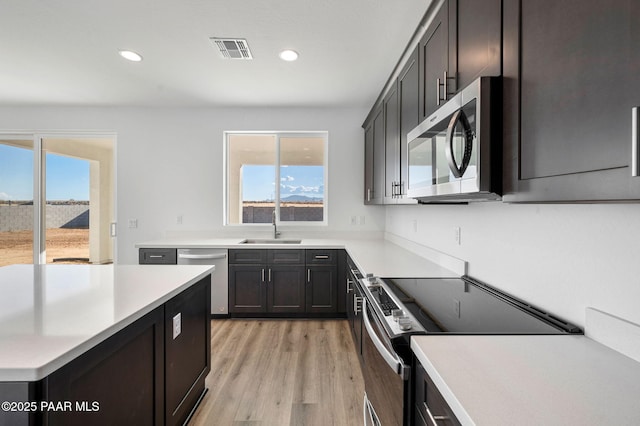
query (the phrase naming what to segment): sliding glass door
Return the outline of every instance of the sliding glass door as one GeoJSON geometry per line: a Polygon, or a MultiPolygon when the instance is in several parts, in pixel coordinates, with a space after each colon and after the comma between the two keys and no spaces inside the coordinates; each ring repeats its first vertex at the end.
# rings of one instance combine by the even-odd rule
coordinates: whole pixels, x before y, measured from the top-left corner
{"type": "Polygon", "coordinates": [[[21,263],[34,263],[34,157],[34,138],[15,135],[6,135],[4,139],[0,139],[0,266],[21,263]]]}
{"type": "Polygon", "coordinates": [[[19,263],[111,263],[114,258],[114,240],[110,234],[111,225],[115,220],[114,136],[60,136],[26,135],[20,138],[0,134],[0,266],[19,263]]]}

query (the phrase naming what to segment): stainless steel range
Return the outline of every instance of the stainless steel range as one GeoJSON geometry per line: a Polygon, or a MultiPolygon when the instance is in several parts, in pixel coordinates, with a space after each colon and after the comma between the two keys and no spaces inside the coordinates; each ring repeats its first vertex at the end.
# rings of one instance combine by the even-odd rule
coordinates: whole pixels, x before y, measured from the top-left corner
{"type": "Polygon", "coordinates": [[[370,277],[360,279],[358,283],[364,295],[362,307],[364,325],[362,334],[363,374],[365,379],[364,424],[388,426],[413,424],[411,366],[410,336],[417,334],[556,334],[583,333],[579,328],[468,276],[460,278],[403,278],[399,279],[370,277]]]}

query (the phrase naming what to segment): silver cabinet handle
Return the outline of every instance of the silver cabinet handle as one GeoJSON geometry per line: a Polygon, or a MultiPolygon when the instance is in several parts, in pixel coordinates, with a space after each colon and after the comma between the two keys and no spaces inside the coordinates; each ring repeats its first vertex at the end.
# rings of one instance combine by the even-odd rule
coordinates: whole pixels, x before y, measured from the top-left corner
{"type": "Polygon", "coordinates": [[[321,260],[325,260],[329,259],[329,256],[327,255],[317,255],[313,257],[316,259],[321,260]]]}
{"type": "Polygon", "coordinates": [[[357,296],[358,295],[354,294],[354,301],[353,305],[354,313],[357,314],[363,311],[359,310],[359,306],[358,305],[362,298],[357,296]]]}
{"type": "Polygon", "coordinates": [[[149,258],[163,258],[166,256],[164,255],[149,255],[149,258]]]}
{"type": "Polygon", "coordinates": [[[348,294],[353,290],[351,286],[353,285],[353,281],[349,279],[347,279],[346,282],[346,293],[348,294]]]}
{"type": "Polygon", "coordinates": [[[434,416],[431,412],[426,402],[423,402],[424,407],[429,418],[433,426],[438,426],[437,421],[442,421],[449,420],[449,416],[442,416],[438,415],[434,416]]]}
{"type": "Polygon", "coordinates": [[[638,126],[640,119],[640,107],[633,107],[632,110],[632,171],[632,176],[636,177],[640,176],[640,135],[638,131],[638,126]]]}
{"type": "Polygon", "coordinates": [[[307,282],[310,283],[311,281],[311,271],[309,268],[307,271],[307,282]]]}
{"type": "Polygon", "coordinates": [[[367,196],[366,194],[367,201],[371,201],[371,190],[369,187],[367,190],[367,196]]]}
{"type": "Polygon", "coordinates": [[[262,268],[261,273],[261,281],[264,282],[265,282],[265,270],[266,269],[262,268]]]}
{"type": "Polygon", "coordinates": [[[455,77],[448,76],[448,72],[445,70],[443,74],[443,81],[441,82],[440,78],[436,78],[437,86],[437,105],[439,106],[441,103],[441,101],[445,102],[448,100],[449,96],[455,93],[449,93],[449,89],[448,84],[449,80],[455,81],[455,77]],[[443,90],[443,97],[440,96],[440,90],[441,86],[443,90]]]}
{"type": "Polygon", "coordinates": [[[268,272],[268,282],[272,282],[272,271],[269,267],[268,272]]]}
{"type": "Polygon", "coordinates": [[[444,74],[444,78],[443,95],[443,99],[445,102],[448,98],[449,93],[448,92],[448,81],[447,72],[445,69],[444,74]]]}

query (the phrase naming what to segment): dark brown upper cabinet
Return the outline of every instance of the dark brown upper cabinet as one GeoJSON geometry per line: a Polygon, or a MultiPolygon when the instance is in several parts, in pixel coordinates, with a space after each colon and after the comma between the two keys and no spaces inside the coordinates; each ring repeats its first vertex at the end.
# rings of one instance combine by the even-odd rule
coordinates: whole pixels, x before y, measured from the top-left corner
{"type": "Polygon", "coordinates": [[[554,202],[640,200],[640,177],[633,177],[631,169],[632,135],[632,108],[640,104],[640,2],[624,0],[601,1],[597,0],[538,0],[534,1],[504,0],[503,68],[504,80],[504,202],[554,202]]]}
{"type": "Polygon", "coordinates": [[[424,119],[434,112],[455,94],[480,76],[501,76],[501,0],[445,0],[435,14],[419,44],[420,82],[420,118],[424,119]]]}
{"type": "Polygon", "coordinates": [[[433,18],[419,44],[419,66],[420,77],[419,81],[420,107],[420,118],[424,119],[430,115],[456,91],[455,78],[455,40],[450,41],[449,26],[449,7],[452,2],[445,1],[433,18]]]}
{"type": "Polygon", "coordinates": [[[385,167],[385,134],[384,111],[380,104],[373,115],[372,120],[364,125],[365,129],[365,179],[364,198],[365,204],[383,204],[384,199],[385,167]]]}

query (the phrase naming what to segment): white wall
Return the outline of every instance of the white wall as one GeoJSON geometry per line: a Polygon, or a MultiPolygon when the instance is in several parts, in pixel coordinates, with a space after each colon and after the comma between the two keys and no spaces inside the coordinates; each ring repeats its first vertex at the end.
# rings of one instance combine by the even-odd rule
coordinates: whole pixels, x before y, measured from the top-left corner
{"type": "MultiPolygon", "coordinates": [[[[135,244],[183,232],[195,235],[221,236],[230,232],[223,228],[223,130],[325,130],[329,132],[329,178],[328,187],[329,228],[311,228],[310,232],[382,231],[384,227],[384,208],[362,205],[363,171],[363,144],[361,124],[368,111],[362,109],[246,108],[226,109],[104,108],[0,108],[0,130],[26,130],[30,131],[75,130],[112,131],[117,133],[117,212],[118,226],[117,263],[137,263],[135,244]],[[351,226],[350,216],[365,217],[364,225],[351,226]],[[128,229],[128,219],[138,219],[138,229],[128,229]],[[182,225],[177,224],[177,215],[184,217],[182,225]]],[[[271,225],[263,225],[245,232],[269,232],[271,225]]],[[[291,231],[281,228],[285,236],[291,231]]]]}
{"type": "Polygon", "coordinates": [[[640,324],[640,204],[587,205],[509,205],[498,202],[480,203],[463,206],[363,206],[362,201],[363,173],[362,130],[360,126],[367,111],[355,109],[161,109],[139,108],[0,108],[0,130],[101,130],[117,132],[117,206],[118,230],[117,259],[119,263],[137,263],[135,244],[182,232],[209,236],[229,233],[222,226],[223,145],[221,133],[226,130],[329,130],[329,229],[313,228],[311,232],[386,231],[468,261],[469,274],[580,325],[584,325],[584,307],[592,306],[640,324]],[[462,227],[462,245],[454,243],[453,228],[457,226],[462,227]],[[365,225],[350,226],[350,216],[365,216],[365,225]],[[127,219],[138,219],[138,229],[127,229],[127,219]],[[176,215],[183,215],[183,225],[176,225],[176,215]],[[415,219],[418,231],[412,231],[415,219]]]}
{"type": "Polygon", "coordinates": [[[468,261],[468,274],[584,327],[585,308],[591,306],[636,323],[640,321],[640,204],[509,205],[498,202],[453,206],[386,206],[386,231],[468,261]],[[454,241],[454,227],[461,227],[461,245],[454,241]],[[418,231],[414,233],[414,220],[418,231]]]}

